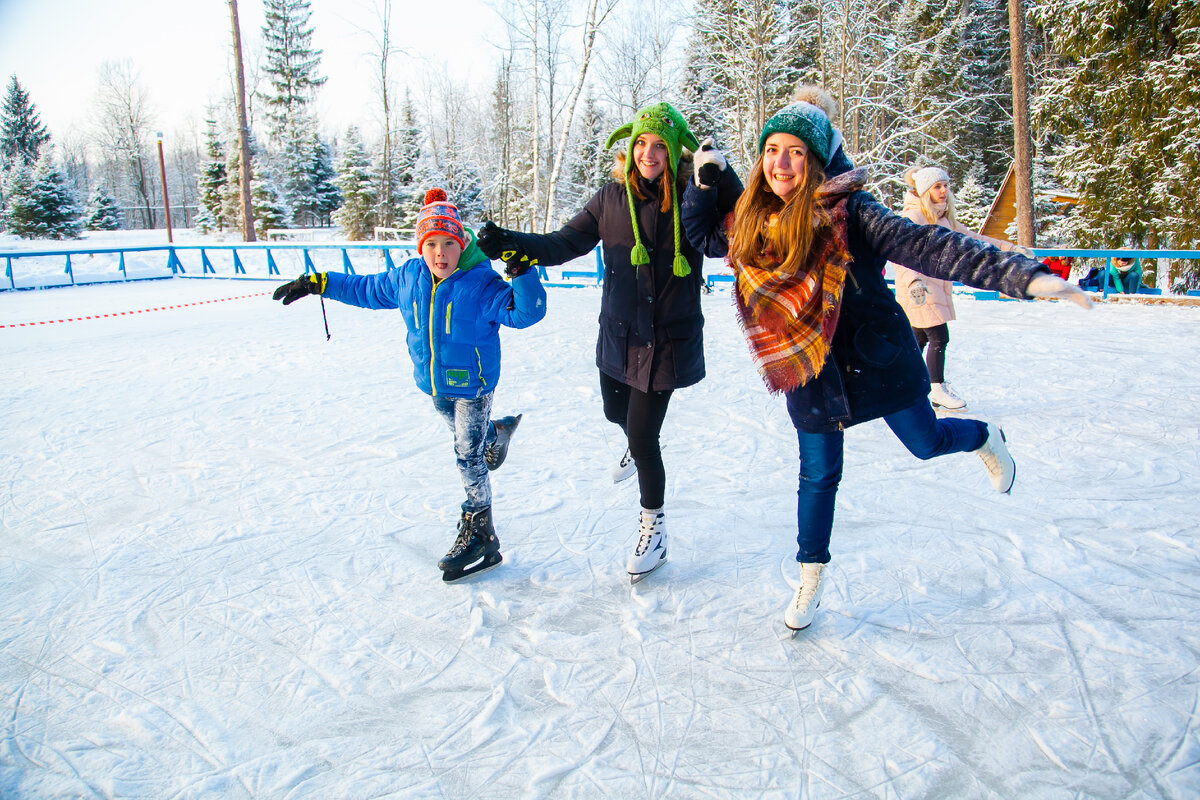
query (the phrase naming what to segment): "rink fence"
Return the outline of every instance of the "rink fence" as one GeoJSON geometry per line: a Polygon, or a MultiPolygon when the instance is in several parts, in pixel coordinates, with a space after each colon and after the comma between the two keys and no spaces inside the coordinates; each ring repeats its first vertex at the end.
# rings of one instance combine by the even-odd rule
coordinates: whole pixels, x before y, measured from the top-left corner
{"type": "MultiPolygon", "coordinates": [[[[306,273],[340,271],[348,274],[371,273],[388,270],[417,254],[415,241],[382,241],[358,243],[277,242],[199,245],[150,246],[40,250],[0,250],[0,257],[4,262],[7,286],[0,286],[0,291],[36,289],[99,283],[175,278],[214,278],[273,281],[306,273]]],[[[554,281],[544,267],[537,268],[546,285],[568,287],[599,284],[603,279],[603,263],[598,246],[594,251],[594,268],[580,269],[577,261],[561,270],[554,281]]]]}
{"type": "MultiPolygon", "coordinates": [[[[0,291],[48,288],[98,283],[173,278],[197,278],[274,281],[302,273],[340,271],[349,274],[382,272],[417,254],[415,242],[393,240],[357,243],[269,242],[251,243],[84,248],[67,248],[48,250],[0,250],[8,286],[0,286],[0,291]]],[[[1170,260],[1200,260],[1199,250],[1151,250],[1035,248],[1037,258],[1052,256],[1098,259],[1129,257],[1155,262],[1155,287],[1143,287],[1139,294],[1170,295],[1170,260]]],[[[577,287],[598,285],[603,282],[604,268],[600,247],[593,249],[594,265],[581,269],[579,259],[556,270],[554,277],[544,267],[537,268],[547,286],[577,287]]],[[[723,270],[705,276],[708,290],[731,287],[732,275],[723,270]]],[[[1001,299],[997,293],[964,288],[960,290],[982,300],[1001,299]]],[[[1192,290],[1187,295],[1200,297],[1200,291],[1192,290]]]]}

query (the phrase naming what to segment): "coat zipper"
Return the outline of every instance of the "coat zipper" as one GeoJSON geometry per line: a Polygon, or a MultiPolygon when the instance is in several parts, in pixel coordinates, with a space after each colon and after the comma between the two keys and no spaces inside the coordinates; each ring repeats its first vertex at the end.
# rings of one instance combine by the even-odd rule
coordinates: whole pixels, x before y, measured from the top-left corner
{"type": "Polygon", "coordinates": [[[434,333],[436,329],[434,315],[436,306],[435,301],[438,284],[432,285],[430,301],[429,324],[430,362],[430,368],[431,388],[432,396],[436,397],[437,395],[435,371],[434,366],[435,362],[434,333]]]}

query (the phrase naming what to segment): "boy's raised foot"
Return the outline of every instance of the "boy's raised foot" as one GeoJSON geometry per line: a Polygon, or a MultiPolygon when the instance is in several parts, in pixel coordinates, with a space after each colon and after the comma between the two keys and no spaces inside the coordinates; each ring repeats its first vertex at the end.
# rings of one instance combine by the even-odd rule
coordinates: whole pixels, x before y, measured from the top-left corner
{"type": "Polygon", "coordinates": [[[499,468],[506,458],[508,448],[511,438],[524,414],[514,416],[506,416],[493,422],[496,435],[495,441],[485,447],[484,459],[488,470],[493,471],[499,468]]]}

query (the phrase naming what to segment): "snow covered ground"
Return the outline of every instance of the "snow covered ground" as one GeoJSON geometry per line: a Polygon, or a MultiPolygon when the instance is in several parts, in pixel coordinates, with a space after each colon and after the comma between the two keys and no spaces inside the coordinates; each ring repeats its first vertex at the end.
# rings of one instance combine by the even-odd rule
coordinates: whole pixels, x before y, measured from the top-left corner
{"type": "Polygon", "coordinates": [[[708,379],[675,395],[665,429],[671,562],[633,588],[622,570],[637,524],[636,481],[614,487],[607,473],[623,446],[602,416],[593,361],[597,289],[551,289],[548,319],[528,331],[507,331],[495,414],[526,413],[505,467],[494,475],[495,514],[506,563],[470,584],[443,586],[435,563],[452,541],[461,493],[448,433],[412,382],[398,315],[327,304],[332,341],[326,342],[316,299],[283,308],[264,294],[271,284],[178,279],[0,294],[0,325],[171,307],[162,311],[1,330],[0,529],[0,796],[7,798],[510,798],[953,798],[1196,797],[1200,792],[1200,413],[1200,311],[1192,308],[960,301],[949,354],[950,378],[977,416],[1004,424],[1019,470],[1012,496],[995,495],[976,456],[964,453],[924,464],[909,456],[881,422],[850,430],[827,592],[815,624],[792,641],[782,626],[795,537],[796,444],[781,400],[767,395],[753,370],[724,292],[705,297],[708,379]]]}

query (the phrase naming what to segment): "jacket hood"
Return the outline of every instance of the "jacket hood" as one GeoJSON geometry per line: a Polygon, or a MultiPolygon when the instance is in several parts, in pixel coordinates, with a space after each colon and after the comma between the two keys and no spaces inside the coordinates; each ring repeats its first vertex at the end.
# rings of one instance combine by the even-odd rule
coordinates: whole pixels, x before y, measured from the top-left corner
{"type": "Polygon", "coordinates": [[[490,260],[478,246],[475,233],[472,229],[464,227],[464,233],[466,234],[468,241],[467,245],[460,257],[457,269],[462,271],[466,271],[490,260]]]}

